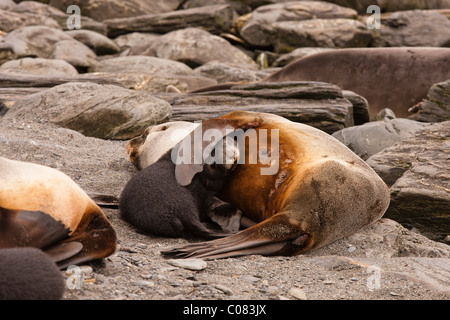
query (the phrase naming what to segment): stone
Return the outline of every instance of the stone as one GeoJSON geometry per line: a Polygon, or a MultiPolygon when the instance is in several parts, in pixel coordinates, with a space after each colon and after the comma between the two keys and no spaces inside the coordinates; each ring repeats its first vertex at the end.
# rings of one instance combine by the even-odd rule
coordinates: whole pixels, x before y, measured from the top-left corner
{"type": "Polygon", "coordinates": [[[215,61],[233,64],[255,64],[251,58],[222,38],[211,34],[204,30],[196,28],[187,28],[181,30],[173,31],[161,36],[155,40],[149,49],[154,52],[154,56],[167,59],[183,62],[192,67],[197,67],[211,61],[215,61]]]}
{"type": "Polygon", "coordinates": [[[407,138],[414,137],[415,133],[420,130],[429,125],[430,124],[423,123],[408,119],[399,118],[390,120],[369,122],[362,125],[343,129],[332,134],[332,136],[344,144],[356,154],[364,160],[366,160],[373,155],[388,147],[393,145],[407,138]]]}
{"type": "MultiPolygon", "coordinates": [[[[54,20],[58,22],[60,28],[64,30],[68,29],[67,25],[67,21],[71,14],[66,13],[67,7],[62,8],[62,11],[50,5],[34,1],[23,1],[18,4],[12,9],[13,12],[22,13],[29,13],[38,15],[44,17],[49,17],[54,20]]],[[[80,18],[80,23],[83,30],[90,30],[106,35],[106,25],[102,23],[96,21],[88,17],[81,15],[80,18]]]]}
{"type": "Polygon", "coordinates": [[[7,34],[0,45],[6,48],[10,48],[11,52],[15,59],[23,57],[35,57],[44,58],[63,59],[78,68],[87,68],[93,65],[96,61],[96,57],[95,53],[82,43],[77,41],[65,33],[61,30],[42,26],[27,26],[15,30],[7,34]]]}
{"type": "Polygon", "coordinates": [[[422,9],[444,9],[450,7],[450,0],[376,0],[378,1],[370,0],[327,0],[328,2],[332,2],[340,5],[346,7],[352,8],[363,14],[366,13],[367,9],[370,5],[376,5],[380,7],[381,12],[390,12],[407,10],[422,9]]]}
{"type": "Polygon", "coordinates": [[[448,153],[450,149],[449,141],[450,133],[450,120],[430,125],[416,132],[413,137],[407,138],[396,144],[381,151],[369,158],[367,162],[390,187],[391,197],[391,203],[384,216],[391,218],[410,228],[415,227],[423,234],[433,239],[442,241],[448,233],[450,226],[450,177],[448,166],[448,153]]]}
{"type": "Polygon", "coordinates": [[[250,65],[237,65],[215,61],[211,61],[195,69],[194,70],[193,74],[213,79],[217,81],[217,83],[230,82],[253,82],[261,80],[269,75],[268,73],[257,69],[256,66],[250,65]]]}
{"type": "Polygon", "coordinates": [[[305,291],[300,288],[296,287],[292,287],[289,291],[289,294],[293,297],[298,300],[307,300],[307,297],[305,291]]]}
{"type": "Polygon", "coordinates": [[[5,115],[3,119],[26,119],[39,122],[50,122],[69,129],[77,131],[87,136],[108,139],[129,139],[143,132],[148,126],[158,124],[165,121],[171,116],[171,105],[146,93],[127,89],[112,85],[100,85],[92,83],[81,83],[73,82],[57,86],[25,97],[17,101],[5,115]]]}
{"type": "MultiPolygon", "coordinates": [[[[225,0],[215,0],[213,4],[227,5],[231,6],[239,15],[247,14],[248,13],[252,10],[247,1],[225,0]]],[[[211,0],[188,0],[183,3],[182,7],[185,9],[201,7],[207,6],[211,4],[211,0]]]]}
{"type": "Polygon", "coordinates": [[[115,0],[50,0],[49,4],[63,11],[65,11],[69,5],[78,5],[81,9],[81,14],[92,18],[97,21],[101,21],[112,18],[127,17],[145,15],[149,14],[167,12],[176,10],[183,1],[181,0],[167,0],[163,1],[157,0],[129,0],[125,1],[115,0]]]}
{"type": "Polygon", "coordinates": [[[407,118],[418,121],[429,122],[437,122],[446,121],[450,120],[450,79],[433,85],[429,90],[426,99],[420,102],[408,110],[410,112],[415,113],[407,118]]]}
{"type": "Polygon", "coordinates": [[[31,13],[19,13],[8,10],[4,10],[0,9],[0,31],[9,32],[24,26],[43,25],[53,28],[60,28],[59,23],[55,20],[50,17],[31,13]]]}
{"type": "Polygon", "coordinates": [[[66,61],[78,69],[79,71],[84,72],[88,71],[88,69],[93,67],[97,62],[97,57],[95,53],[84,44],[73,39],[68,40],[63,40],[58,42],[54,45],[52,54],[50,57],[54,59],[61,59],[66,61]]]}
{"type": "Polygon", "coordinates": [[[359,95],[352,91],[348,90],[343,90],[343,92],[344,98],[348,99],[353,105],[353,110],[354,124],[356,125],[360,125],[370,121],[369,109],[369,105],[367,100],[363,96],[359,95]]]}
{"type": "Polygon", "coordinates": [[[444,16],[438,13],[425,10],[410,11],[401,11],[390,14],[385,20],[381,19],[381,28],[378,30],[375,29],[374,42],[373,46],[401,47],[400,46],[446,47],[450,46],[450,21],[444,16]]]}
{"type": "Polygon", "coordinates": [[[192,69],[180,62],[172,61],[167,59],[147,56],[124,56],[101,60],[93,67],[92,71],[97,72],[133,72],[166,75],[188,75],[192,74],[192,69]]]}
{"type": "Polygon", "coordinates": [[[322,52],[334,50],[336,50],[332,48],[310,47],[305,47],[301,48],[298,48],[288,53],[280,55],[274,62],[271,67],[283,67],[292,62],[298,60],[307,56],[322,52]]]}
{"type": "Polygon", "coordinates": [[[326,2],[316,1],[291,1],[287,2],[274,4],[259,7],[250,14],[250,17],[244,27],[241,29],[240,34],[249,44],[259,47],[265,47],[274,44],[278,35],[276,30],[275,23],[280,22],[290,22],[293,24],[304,20],[317,19],[335,19],[339,18],[348,19],[356,18],[357,14],[355,10],[350,9],[326,2]]]}
{"type": "Polygon", "coordinates": [[[182,268],[194,271],[199,271],[203,270],[207,268],[207,264],[204,260],[200,259],[171,259],[167,260],[167,263],[173,266],[182,268]]]}
{"type": "Polygon", "coordinates": [[[64,32],[67,34],[88,47],[92,50],[98,55],[104,55],[118,53],[120,50],[119,46],[112,40],[101,34],[90,30],[71,30],[64,32]]]}
{"type": "Polygon", "coordinates": [[[32,58],[24,58],[16,60],[11,60],[7,62],[0,66],[0,73],[30,75],[39,76],[46,75],[50,75],[53,77],[67,77],[65,76],[73,77],[78,75],[77,69],[64,60],[56,59],[32,58]]]}
{"type": "Polygon", "coordinates": [[[135,32],[122,35],[114,39],[114,41],[120,48],[121,56],[132,55],[148,55],[147,52],[148,49],[154,40],[160,36],[160,34],[151,33],[135,32]]]}
{"type": "Polygon", "coordinates": [[[277,22],[273,24],[274,31],[276,35],[273,45],[276,52],[280,53],[289,52],[299,47],[316,47],[339,48],[367,47],[372,39],[371,33],[367,26],[359,21],[351,19],[313,19],[295,22],[291,21],[277,22]]]}
{"type": "Polygon", "coordinates": [[[212,5],[202,7],[175,11],[159,14],[147,15],[135,17],[110,19],[104,21],[108,27],[108,36],[113,37],[123,34],[134,32],[167,33],[175,30],[184,29],[189,27],[200,28],[213,34],[218,34],[231,31],[232,21],[237,17],[237,13],[233,10],[231,6],[225,5],[212,5]]]}
{"type": "Polygon", "coordinates": [[[172,105],[173,111],[171,121],[190,121],[203,120],[224,115],[232,111],[240,110],[273,113],[284,117],[292,121],[302,122],[320,129],[330,134],[343,128],[353,126],[353,106],[351,102],[344,98],[341,90],[336,86],[321,82],[263,82],[233,86],[228,90],[222,90],[182,94],[157,94],[156,96],[167,101],[172,105]]]}

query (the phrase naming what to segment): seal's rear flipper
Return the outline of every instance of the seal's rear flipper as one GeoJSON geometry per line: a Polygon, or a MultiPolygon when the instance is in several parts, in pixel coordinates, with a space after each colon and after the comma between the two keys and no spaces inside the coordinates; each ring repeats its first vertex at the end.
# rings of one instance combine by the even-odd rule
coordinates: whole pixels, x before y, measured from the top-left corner
{"type": "Polygon", "coordinates": [[[82,243],[81,243],[77,241],[72,241],[70,242],[65,242],[56,244],[50,247],[43,250],[55,263],[68,259],[76,255],[81,251],[83,247],[82,243]]]}
{"type": "Polygon", "coordinates": [[[97,205],[101,207],[118,208],[119,206],[119,198],[115,196],[111,195],[103,194],[92,192],[87,192],[87,194],[97,205]]]}
{"type": "Polygon", "coordinates": [[[255,254],[266,255],[292,255],[300,253],[309,249],[312,245],[312,237],[302,229],[298,223],[284,215],[277,215],[243,231],[225,238],[206,242],[195,243],[161,252],[162,255],[173,258],[195,258],[216,259],[255,254]]]}

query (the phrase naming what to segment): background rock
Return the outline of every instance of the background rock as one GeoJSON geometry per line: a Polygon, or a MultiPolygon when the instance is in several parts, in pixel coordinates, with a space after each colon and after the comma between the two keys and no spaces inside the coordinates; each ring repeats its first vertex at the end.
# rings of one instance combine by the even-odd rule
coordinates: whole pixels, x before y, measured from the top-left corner
{"type": "Polygon", "coordinates": [[[87,30],[70,30],[65,32],[67,34],[72,37],[76,40],[84,44],[92,50],[98,55],[102,55],[118,53],[120,49],[116,43],[110,39],[103,35],[93,31],[87,30]]]}
{"type": "Polygon", "coordinates": [[[335,49],[331,48],[311,47],[310,47],[301,47],[303,48],[298,48],[288,53],[280,55],[275,61],[272,65],[274,67],[282,67],[296,60],[298,60],[307,56],[322,52],[333,50],[335,49]]]}
{"type": "Polygon", "coordinates": [[[6,119],[31,119],[35,121],[50,122],[82,133],[89,136],[110,139],[124,139],[131,138],[139,134],[150,125],[158,124],[165,121],[169,118],[171,111],[170,105],[166,102],[144,93],[134,91],[111,85],[99,85],[91,83],[67,83],[29,96],[16,102],[4,117],[6,119]]]}
{"type": "Polygon", "coordinates": [[[93,72],[141,72],[153,74],[160,74],[168,75],[166,74],[181,75],[189,75],[192,73],[192,69],[182,63],[162,58],[143,56],[124,56],[101,60],[93,68],[93,72]]]}
{"type": "Polygon", "coordinates": [[[196,67],[211,61],[216,61],[234,64],[253,64],[253,60],[244,53],[238,49],[233,47],[229,42],[217,36],[211,34],[206,31],[196,28],[188,28],[180,30],[173,31],[159,37],[155,40],[149,49],[153,51],[155,56],[162,58],[183,62],[192,67],[196,67]]]}
{"type": "Polygon", "coordinates": [[[59,23],[55,20],[50,17],[31,13],[19,13],[13,12],[9,10],[4,10],[0,9],[0,31],[9,32],[21,27],[27,26],[44,25],[53,28],[60,28],[59,23]]]}
{"type": "Polygon", "coordinates": [[[255,82],[261,80],[269,75],[270,73],[263,70],[258,70],[256,65],[236,65],[218,62],[216,61],[212,61],[194,69],[193,74],[202,76],[210,78],[215,80],[219,83],[228,82],[255,82]]]}
{"type": "Polygon", "coordinates": [[[70,64],[64,60],[56,59],[32,58],[23,58],[16,60],[11,60],[7,62],[0,66],[0,73],[31,75],[39,76],[43,74],[50,74],[54,77],[77,76],[78,74],[77,70],[70,64]]]}
{"type": "Polygon", "coordinates": [[[337,132],[333,133],[333,136],[344,144],[355,153],[364,160],[366,160],[373,155],[390,146],[407,138],[413,137],[417,131],[429,125],[430,124],[422,123],[407,119],[393,119],[393,120],[369,122],[362,125],[343,129],[337,132]]]}
{"type": "Polygon", "coordinates": [[[412,107],[409,111],[415,113],[412,115],[408,117],[414,120],[426,122],[437,122],[446,121],[450,120],[450,80],[449,80],[435,84],[431,87],[425,100],[420,102],[416,105],[412,107]]]}
{"type": "Polygon", "coordinates": [[[151,33],[135,32],[122,35],[114,39],[115,43],[120,47],[121,54],[122,56],[127,55],[148,55],[147,52],[148,49],[154,40],[160,36],[159,34],[151,33]]]}
{"type": "Polygon", "coordinates": [[[367,162],[391,188],[391,202],[385,216],[396,220],[410,228],[414,227],[431,238],[442,241],[449,232],[450,228],[450,213],[448,209],[450,205],[450,176],[448,168],[448,160],[450,129],[450,120],[427,126],[421,130],[417,131],[415,135],[385,149],[369,158],[367,162]]]}
{"type": "Polygon", "coordinates": [[[108,36],[113,37],[127,33],[134,32],[165,33],[190,27],[200,28],[213,34],[219,34],[222,32],[228,32],[231,28],[232,22],[237,16],[236,12],[229,5],[212,5],[202,7],[183,10],[179,10],[161,14],[147,15],[129,18],[110,19],[105,21],[108,27],[108,36]]]}

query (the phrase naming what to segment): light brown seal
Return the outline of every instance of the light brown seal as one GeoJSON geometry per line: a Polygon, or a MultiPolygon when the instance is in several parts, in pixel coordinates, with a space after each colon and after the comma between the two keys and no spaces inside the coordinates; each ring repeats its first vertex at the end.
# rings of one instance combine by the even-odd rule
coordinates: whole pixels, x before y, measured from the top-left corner
{"type": "Polygon", "coordinates": [[[115,252],[117,240],[115,231],[103,212],[94,202],[73,180],[63,173],[55,169],[31,163],[11,160],[0,157],[0,248],[32,247],[41,249],[53,258],[60,268],[73,264],[77,264],[105,257],[115,252]]]}
{"type": "MultiPolygon", "coordinates": [[[[341,143],[324,132],[303,124],[292,122],[279,116],[269,114],[249,112],[232,112],[222,117],[204,121],[201,125],[205,128],[216,128],[223,132],[223,128],[244,129],[253,128],[260,137],[263,129],[270,135],[266,150],[258,143],[258,162],[251,165],[252,154],[249,150],[250,144],[246,142],[244,154],[245,162],[234,169],[224,187],[218,194],[219,198],[241,210],[246,218],[258,222],[254,226],[227,237],[206,242],[195,243],[161,252],[167,256],[180,258],[189,257],[198,257],[210,259],[252,254],[275,255],[294,255],[318,248],[342,237],[350,235],[380,218],[388,207],[390,198],[388,188],[378,175],[363,161],[341,143]],[[263,155],[268,156],[278,153],[279,157],[268,162],[262,161],[263,155]],[[261,169],[278,168],[274,174],[261,175],[261,169]],[[278,130],[278,143],[274,145],[271,139],[273,130],[278,130]]],[[[178,164],[176,168],[175,176],[180,185],[189,185],[194,176],[203,170],[203,164],[178,164]]]]}

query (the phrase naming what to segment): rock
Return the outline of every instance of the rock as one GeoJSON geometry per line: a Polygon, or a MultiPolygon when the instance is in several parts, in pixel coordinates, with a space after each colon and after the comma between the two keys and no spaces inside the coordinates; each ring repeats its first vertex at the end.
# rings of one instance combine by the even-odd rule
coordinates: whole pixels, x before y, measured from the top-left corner
{"type": "Polygon", "coordinates": [[[223,32],[229,32],[231,28],[233,20],[237,17],[237,13],[233,10],[231,6],[225,5],[213,5],[202,7],[175,11],[159,14],[147,15],[128,18],[120,18],[104,20],[108,27],[108,36],[113,37],[132,32],[147,32],[164,34],[175,30],[184,29],[189,27],[200,28],[213,34],[219,34],[223,32]]]}
{"type": "Polygon", "coordinates": [[[254,62],[250,57],[238,49],[234,47],[227,41],[220,37],[213,35],[206,31],[196,28],[186,28],[186,29],[170,32],[156,39],[149,49],[153,51],[155,56],[162,58],[183,62],[192,67],[197,67],[211,61],[215,61],[233,64],[253,64],[254,62]]]}
{"type": "Polygon", "coordinates": [[[292,287],[289,291],[289,294],[293,297],[298,300],[307,300],[307,297],[305,292],[301,289],[296,287],[292,287]]]}
{"type": "Polygon", "coordinates": [[[16,3],[12,0],[0,0],[0,9],[3,10],[9,10],[13,9],[16,5],[16,3]]]}
{"type": "MultiPolygon", "coordinates": [[[[64,12],[50,5],[34,1],[22,1],[12,9],[13,12],[22,13],[29,13],[38,15],[44,17],[49,17],[53,19],[58,22],[59,26],[64,30],[68,29],[67,25],[67,21],[71,14],[66,13],[67,7],[63,8],[64,12]]],[[[90,30],[106,35],[106,25],[102,23],[96,21],[88,17],[81,15],[80,20],[81,26],[83,30],[90,30]]]]}
{"type": "Polygon", "coordinates": [[[253,82],[261,80],[269,75],[268,73],[261,70],[257,70],[256,66],[250,65],[236,65],[220,62],[215,61],[211,61],[195,69],[194,70],[193,74],[213,79],[217,81],[217,83],[230,82],[253,82]]]}
{"type": "Polygon", "coordinates": [[[308,47],[304,47],[306,48],[298,48],[289,53],[283,54],[278,57],[274,62],[271,67],[283,67],[292,62],[298,60],[307,56],[322,52],[334,50],[333,48],[308,47]]]}
{"type": "Polygon", "coordinates": [[[63,40],[56,43],[53,48],[53,52],[50,58],[57,59],[61,59],[66,61],[75,67],[81,72],[85,72],[89,70],[88,69],[93,67],[97,62],[97,57],[95,53],[84,44],[73,39],[68,40],[63,40]]]}
{"type": "Polygon", "coordinates": [[[278,35],[275,23],[280,22],[290,22],[293,24],[304,20],[317,19],[335,19],[340,18],[349,19],[356,18],[357,14],[356,11],[333,4],[319,1],[292,1],[290,2],[273,4],[259,7],[251,13],[250,17],[244,27],[241,29],[240,34],[249,44],[259,47],[265,47],[274,44],[278,35]]]}
{"type": "Polygon", "coordinates": [[[427,98],[425,100],[420,102],[408,110],[410,112],[415,113],[407,118],[409,118],[417,121],[430,122],[437,122],[446,121],[450,120],[450,79],[433,85],[428,92],[427,98]]]}
{"type": "MultiPolygon", "coordinates": [[[[247,1],[224,0],[223,0],[215,0],[213,4],[228,5],[230,6],[240,15],[246,14],[251,11],[251,8],[247,2],[247,1]]],[[[201,7],[207,6],[211,4],[211,0],[188,0],[183,3],[182,7],[185,9],[201,7]]]]}
{"type": "Polygon", "coordinates": [[[76,40],[84,44],[92,50],[98,55],[102,55],[118,53],[120,50],[119,46],[112,40],[101,34],[93,31],[87,30],[70,30],[65,32],[67,34],[72,37],[76,40]]]}
{"type": "Polygon", "coordinates": [[[101,21],[112,18],[137,16],[149,14],[167,12],[176,10],[183,1],[179,0],[167,0],[163,1],[157,0],[129,0],[125,1],[113,0],[50,0],[49,4],[63,11],[70,5],[78,5],[81,9],[81,14],[92,18],[97,21],[101,21]]]}
{"type": "Polygon", "coordinates": [[[446,47],[450,46],[450,21],[444,16],[438,13],[424,10],[416,10],[414,11],[401,11],[390,14],[386,20],[381,19],[381,28],[375,32],[378,36],[374,36],[374,42],[373,46],[386,46],[390,47],[411,46],[438,47],[446,47]]]}
{"type": "Polygon", "coordinates": [[[0,66],[0,73],[30,75],[39,76],[49,74],[53,77],[67,77],[65,76],[73,77],[78,75],[77,69],[70,64],[64,60],[56,59],[32,58],[24,58],[16,60],[11,60],[7,62],[0,66]]]}
{"type": "Polygon", "coordinates": [[[154,40],[160,36],[159,34],[151,33],[134,32],[122,35],[114,39],[114,41],[120,48],[121,56],[130,55],[150,55],[146,53],[148,49],[154,40]]]}
{"type": "Polygon", "coordinates": [[[373,120],[374,121],[378,121],[391,120],[396,118],[394,111],[388,108],[384,108],[376,114],[373,120]]]}
{"type": "Polygon", "coordinates": [[[207,265],[207,264],[204,260],[198,259],[170,259],[166,262],[170,264],[170,265],[190,270],[195,271],[200,271],[206,269],[207,265]]]}
{"type": "Polygon", "coordinates": [[[373,155],[388,147],[393,145],[407,138],[414,137],[415,133],[428,125],[428,124],[406,119],[393,119],[393,120],[369,122],[362,125],[343,129],[331,135],[344,144],[356,154],[364,160],[366,160],[373,155]]]}
{"type": "Polygon", "coordinates": [[[86,68],[91,66],[95,63],[96,59],[95,53],[83,44],[75,40],[61,30],[51,28],[44,26],[30,26],[17,29],[7,34],[3,40],[3,47],[10,48],[12,53],[15,58],[28,57],[50,58],[57,59],[63,59],[78,68],[86,68]]]}
{"type": "Polygon", "coordinates": [[[75,82],[61,85],[28,96],[16,102],[3,119],[28,119],[33,121],[50,122],[82,133],[87,136],[109,139],[129,139],[139,134],[149,126],[166,121],[170,117],[171,109],[169,104],[148,94],[111,85],[100,85],[92,83],[79,83],[75,82]]]}
{"type": "Polygon", "coordinates": [[[348,99],[353,105],[353,109],[354,123],[356,125],[360,125],[370,121],[369,108],[368,100],[352,91],[347,90],[343,90],[343,92],[344,98],[348,99]]]}
{"type": "Polygon", "coordinates": [[[188,75],[192,74],[192,69],[180,62],[172,61],[167,59],[147,56],[124,56],[101,60],[94,66],[93,71],[96,72],[133,72],[166,75],[188,75]]]}
{"type": "Polygon", "coordinates": [[[427,126],[416,132],[415,136],[411,137],[383,150],[369,158],[367,162],[390,187],[391,195],[391,203],[384,216],[391,218],[411,228],[415,227],[422,233],[433,239],[442,241],[450,229],[450,213],[448,209],[450,205],[450,176],[448,168],[448,153],[449,149],[448,140],[450,136],[450,121],[446,121],[427,126]]]}
{"type": "Polygon", "coordinates": [[[382,12],[390,12],[406,10],[423,9],[444,9],[450,6],[450,0],[379,0],[375,1],[371,0],[327,0],[328,2],[332,2],[340,5],[346,7],[352,8],[356,10],[360,13],[366,13],[367,8],[371,5],[378,5],[382,12]]]}
{"type": "Polygon", "coordinates": [[[31,13],[21,13],[13,12],[9,10],[4,10],[0,9],[0,31],[10,32],[21,27],[28,26],[44,25],[53,28],[60,28],[59,23],[55,20],[50,17],[31,13]]]}
{"type": "Polygon", "coordinates": [[[265,112],[277,114],[290,120],[305,123],[331,133],[353,125],[353,105],[343,97],[342,91],[336,86],[320,82],[284,82],[268,83],[260,82],[260,83],[236,85],[227,90],[182,94],[157,94],[158,97],[171,103],[173,110],[171,121],[179,120],[188,121],[203,120],[224,115],[229,112],[239,110],[265,112]]]}
{"type": "Polygon", "coordinates": [[[338,48],[367,47],[372,38],[370,31],[366,25],[356,20],[348,19],[312,19],[297,22],[289,21],[281,22],[277,22],[273,24],[274,31],[276,35],[275,40],[273,44],[276,52],[280,53],[289,52],[299,47],[317,47],[338,48]]]}

